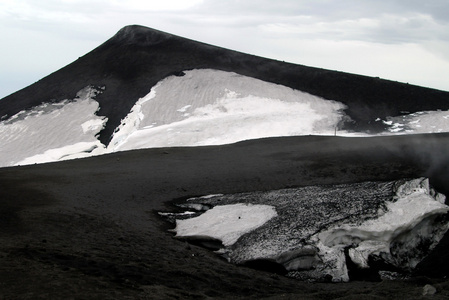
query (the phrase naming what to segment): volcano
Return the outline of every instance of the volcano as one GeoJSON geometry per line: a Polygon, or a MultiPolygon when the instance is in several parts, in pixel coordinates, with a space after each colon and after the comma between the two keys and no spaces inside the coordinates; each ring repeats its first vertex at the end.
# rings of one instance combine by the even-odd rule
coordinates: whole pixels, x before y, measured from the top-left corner
{"type": "Polygon", "coordinates": [[[440,91],[374,78],[296,65],[254,56],[205,44],[140,26],[127,26],[106,42],[76,61],[32,85],[0,100],[2,156],[0,166],[6,166],[46,162],[139,148],[212,145],[225,144],[244,140],[276,136],[368,134],[378,134],[383,132],[416,133],[442,132],[449,131],[446,113],[436,111],[448,109],[448,93],[440,91]]]}
{"type": "MultiPolygon", "coordinates": [[[[265,271],[231,264],[202,247],[174,239],[169,225],[158,213],[162,211],[180,211],[178,205],[188,198],[214,194],[236,195],[284,190],[310,187],[315,191],[335,190],[355,186],[369,195],[364,186],[392,184],[426,176],[436,191],[447,195],[449,178],[448,92],[380,79],[282,62],[224,49],[141,26],[126,26],[105,43],[74,62],[35,83],[0,100],[0,183],[1,295],[5,298],[55,297],[108,298],[167,298],[292,297],[327,298],[362,294],[383,297],[419,297],[425,284],[436,286],[438,296],[447,297],[449,234],[444,235],[439,242],[416,238],[413,247],[423,249],[432,243],[423,260],[415,263],[409,280],[385,280],[381,283],[357,281],[363,277],[352,276],[356,280],[340,285],[318,282],[313,285],[265,271]]],[[[434,225],[446,224],[447,215],[441,213],[431,219],[434,225]]],[[[422,226],[405,230],[419,236],[429,231],[422,226]]],[[[395,241],[395,247],[405,244],[404,238],[395,241]]],[[[398,271],[390,266],[379,266],[390,272],[398,271]]],[[[298,226],[288,217],[289,226],[298,226]]],[[[323,203],[329,211],[336,212],[323,203]]]]}

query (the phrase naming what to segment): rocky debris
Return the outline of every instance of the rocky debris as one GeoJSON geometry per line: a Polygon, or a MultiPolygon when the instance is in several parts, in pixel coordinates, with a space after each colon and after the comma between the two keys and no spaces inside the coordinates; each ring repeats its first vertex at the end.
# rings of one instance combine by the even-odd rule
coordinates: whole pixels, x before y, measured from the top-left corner
{"type": "MultiPolygon", "coordinates": [[[[232,243],[228,243],[219,252],[231,262],[263,269],[271,269],[302,280],[325,281],[347,281],[358,276],[380,279],[378,271],[383,270],[396,272],[402,276],[411,272],[416,266],[437,244],[449,227],[446,214],[449,209],[444,203],[445,197],[431,188],[426,178],[419,179],[384,182],[366,182],[351,184],[306,187],[263,192],[245,193],[190,199],[189,204],[195,203],[214,207],[240,204],[269,205],[275,208],[278,215],[249,232],[243,234],[232,243]]],[[[201,221],[195,225],[201,228],[201,221]]],[[[177,235],[190,235],[186,232],[182,233],[177,235]]]]}

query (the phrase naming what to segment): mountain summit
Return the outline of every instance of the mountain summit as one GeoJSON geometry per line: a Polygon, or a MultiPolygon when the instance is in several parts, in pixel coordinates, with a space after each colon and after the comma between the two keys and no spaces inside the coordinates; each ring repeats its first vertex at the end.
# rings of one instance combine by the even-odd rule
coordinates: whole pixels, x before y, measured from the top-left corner
{"type": "Polygon", "coordinates": [[[137,25],[130,25],[126,26],[119,30],[113,38],[115,42],[124,45],[136,45],[148,47],[149,46],[153,46],[163,42],[173,37],[173,35],[160,31],[146,27],[141,26],[137,25]]]}
{"type": "Polygon", "coordinates": [[[404,111],[411,112],[449,108],[449,93],[445,92],[381,79],[298,65],[255,56],[217,47],[137,25],[132,25],[123,28],[109,40],[79,59],[33,84],[0,100],[0,115],[4,121],[17,113],[48,102],[56,103],[65,99],[74,99],[78,92],[87,86],[101,87],[104,91],[96,96],[100,108],[96,115],[107,117],[107,122],[99,134],[99,140],[106,146],[111,140],[114,131],[129,112],[138,99],[147,95],[155,84],[170,75],[178,75],[187,70],[200,69],[211,69],[231,72],[288,87],[326,99],[340,102],[347,106],[345,112],[353,122],[344,125],[361,130],[366,129],[376,130],[379,126],[374,119],[400,115],[404,111]]]}

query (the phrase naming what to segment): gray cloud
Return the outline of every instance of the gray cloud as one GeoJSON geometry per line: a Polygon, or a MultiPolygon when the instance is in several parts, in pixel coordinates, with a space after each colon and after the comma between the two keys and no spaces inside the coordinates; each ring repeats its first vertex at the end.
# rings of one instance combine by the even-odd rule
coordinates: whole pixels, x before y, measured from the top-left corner
{"type": "Polygon", "coordinates": [[[209,14],[218,19],[223,19],[230,26],[245,26],[249,24],[253,26],[282,25],[291,29],[296,28],[298,30],[290,30],[290,33],[302,34],[306,38],[327,38],[348,40],[353,39],[359,39],[372,42],[387,43],[399,43],[438,39],[449,40],[448,32],[449,26],[445,13],[449,13],[449,4],[445,1],[369,1],[352,0],[334,1],[325,0],[313,1],[303,1],[285,0],[276,2],[266,0],[260,1],[250,0],[245,2],[236,0],[230,1],[208,0],[196,9],[204,14],[209,14]]]}
{"type": "Polygon", "coordinates": [[[103,32],[105,26],[117,25],[114,29],[132,23],[142,23],[147,26],[149,21],[155,25],[169,21],[174,28],[178,24],[197,26],[211,25],[216,28],[265,28],[277,25],[279,30],[283,26],[290,29],[277,33],[298,38],[324,38],[350,40],[361,40],[380,43],[399,43],[438,39],[449,40],[449,22],[443,17],[449,15],[449,4],[441,0],[420,1],[412,0],[381,1],[367,0],[342,0],[338,1],[324,0],[309,1],[303,0],[285,0],[281,1],[263,0],[248,0],[244,1],[234,0],[223,1],[217,0],[208,0],[181,11],[152,11],[150,3],[141,9],[134,5],[118,5],[119,1],[94,0],[88,1],[66,1],[49,0],[45,1],[22,1],[23,5],[9,14],[12,25],[56,32],[82,32],[100,38],[96,33],[100,28],[103,32]],[[98,29],[98,23],[103,24],[98,29]]]}
{"type": "MultiPolygon", "coordinates": [[[[297,1],[293,0],[285,0],[277,2],[265,0],[264,1],[250,0],[241,5],[241,1],[223,1],[230,11],[241,10],[248,13],[253,12],[263,12],[269,14],[292,15],[302,15],[323,18],[330,20],[355,19],[363,17],[374,17],[385,14],[399,15],[412,13],[427,14],[443,22],[448,22],[447,18],[449,6],[446,0],[431,0],[427,1],[407,0],[393,0],[389,1],[367,0],[319,0],[315,1],[301,0],[297,1]]],[[[204,3],[208,3],[213,7],[217,0],[209,0],[204,3]]]]}
{"type": "Polygon", "coordinates": [[[420,65],[422,75],[413,77],[427,85],[433,82],[438,86],[449,86],[443,82],[449,68],[449,5],[448,0],[393,0],[389,1],[367,0],[284,0],[280,1],[264,0],[195,0],[189,5],[187,0],[144,1],[140,0],[80,0],[76,1],[46,0],[38,1],[25,0],[19,1],[0,2],[0,31],[7,46],[0,50],[1,86],[6,86],[3,82],[13,70],[41,69],[43,76],[84,54],[110,37],[124,25],[139,24],[204,42],[248,53],[315,66],[413,82],[412,73],[404,68],[410,59],[417,61],[425,56],[426,62],[420,65]],[[362,52],[371,64],[348,58],[362,52]],[[167,1],[180,1],[182,6],[169,6],[167,1]],[[54,59],[46,60],[40,58],[48,56],[54,59]],[[380,70],[380,64],[388,64],[380,70]],[[22,49],[26,45],[26,51],[22,49]]]}

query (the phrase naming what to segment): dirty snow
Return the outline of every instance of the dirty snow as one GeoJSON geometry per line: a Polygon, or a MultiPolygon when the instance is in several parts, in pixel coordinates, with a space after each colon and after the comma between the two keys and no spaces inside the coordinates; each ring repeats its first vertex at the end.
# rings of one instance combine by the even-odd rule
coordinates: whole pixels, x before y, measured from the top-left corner
{"type": "Polygon", "coordinates": [[[413,180],[384,183],[364,183],[327,187],[321,186],[274,191],[234,194],[205,198],[197,197],[188,202],[210,208],[202,215],[188,220],[177,220],[176,232],[178,237],[202,238],[207,237],[222,240],[224,247],[221,252],[232,262],[242,264],[252,261],[265,260],[282,264],[291,277],[314,279],[320,279],[330,274],[333,281],[348,281],[349,277],[344,250],[349,247],[349,258],[361,268],[369,268],[368,259],[372,255],[397,268],[406,272],[411,271],[440,240],[448,229],[448,222],[435,221],[437,217],[445,214],[449,211],[449,207],[444,204],[445,197],[430,188],[428,179],[418,178],[413,180]],[[258,205],[276,208],[276,218],[268,219],[262,228],[257,226],[248,231],[245,222],[241,223],[238,217],[244,207],[249,216],[253,215],[250,210],[254,209],[254,216],[258,205]],[[230,242],[223,232],[237,233],[230,242]],[[336,202],[322,199],[326,197],[337,198],[336,202]],[[345,195],[353,198],[341,199],[337,195],[345,195]],[[378,195],[371,189],[379,189],[378,195]],[[307,202],[302,198],[308,195],[307,202]]]}

